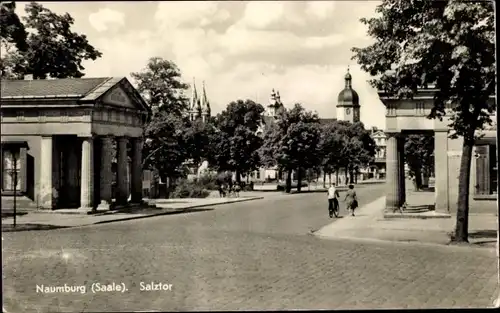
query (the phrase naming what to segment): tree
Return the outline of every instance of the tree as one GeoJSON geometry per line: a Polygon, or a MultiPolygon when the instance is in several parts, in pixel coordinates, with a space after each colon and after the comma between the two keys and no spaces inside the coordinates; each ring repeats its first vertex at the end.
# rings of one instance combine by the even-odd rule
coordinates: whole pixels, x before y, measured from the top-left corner
{"type": "Polygon", "coordinates": [[[143,154],[146,156],[143,161],[143,167],[158,170],[159,174],[163,181],[167,181],[167,179],[176,179],[184,175],[183,164],[189,155],[186,149],[185,131],[187,127],[185,120],[181,119],[177,116],[168,112],[160,111],[155,115],[145,128],[145,141],[143,154]]]}
{"type": "Polygon", "coordinates": [[[433,84],[437,89],[429,118],[438,118],[449,117],[450,138],[463,138],[457,206],[457,222],[452,242],[468,242],[469,183],[472,151],[477,132],[492,122],[490,116],[495,110],[495,105],[489,101],[494,94],[496,77],[494,12],[493,3],[488,1],[464,2],[456,0],[442,1],[421,1],[385,0],[375,9],[381,16],[373,18],[360,20],[369,27],[368,34],[376,40],[370,46],[363,48],[353,48],[354,56],[363,69],[375,77],[371,82],[372,86],[400,98],[411,98],[419,87],[433,84]]]}
{"type": "Polygon", "coordinates": [[[2,4],[2,39],[6,52],[2,59],[2,76],[10,78],[21,78],[27,74],[32,74],[35,79],[44,79],[49,76],[54,78],[83,77],[84,68],[82,64],[84,60],[95,60],[103,54],[89,44],[86,36],[70,31],[75,20],[67,13],[61,16],[33,1],[24,8],[28,16],[22,18],[24,24],[20,23],[18,16],[14,13],[15,5],[11,3],[2,4]]]}
{"type": "Polygon", "coordinates": [[[189,154],[187,149],[191,148],[193,143],[198,125],[191,125],[183,115],[183,108],[187,108],[187,98],[183,95],[188,86],[187,84],[182,83],[180,70],[173,62],[157,58],[151,58],[148,62],[146,69],[141,72],[131,74],[138,86],[138,90],[148,102],[153,112],[150,122],[145,126],[145,142],[143,154],[145,158],[143,163],[145,167],[158,170],[163,181],[180,177],[184,174],[184,163],[188,158],[194,156],[189,154]]]}
{"type": "Polygon", "coordinates": [[[419,189],[422,187],[422,175],[429,175],[434,165],[434,138],[430,136],[420,135],[410,135],[405,138],[404,152],[405,160],[409,167],[410,173],[415,179],[416,188],[419,189]]]}
{"type": "Polygon", "coordinates": [[[188,157],[191,161],[195,168],[197,168],[201,165],[204,160],[206,160],[210,152],[210,146],[211,140],[210,140],[214,130],[212,124],[204,122],[200,119],[195,119],[197,120],[187,122],[187,127],[184,134],[185,140],[185,148],[188,154],[188,157]]]}
{"type": "Polygon", "coordinates": [[[262,113],[264,109],[261,105],[249,100],[238,100],[229,104],[226,109],[217,116],[215,120],[215,125],[217,130],[212,137],[211,152],[209,158],[209,163],[214,165],[219,170],[228,170],[236,173],[236,182],[241,183],[241,174],[250,172],[257,169],[260,164],[259,150],[263,141],[256,133],[259,127],[262,123],[262,113]]]}
{"type": "Polygon", "coordinates": [[[318,148],[322,158],[321,165],[323,173],[323,185],[325,188],[326,175],[330,176],[333,172],[337,172],[343,163],[342,159],[346,158],[347,150],[347,143],[343,135],[339,129],[340,124],[337,122],[326,124],[321,126],[321,140],[318,148]]]}
{"type": "Polygon", "coordinates": [[[15,2],[4,2],[0,4],[0,23],[2,26],[0,29],[0,42],[2,51],[2,55],[0,59],[0,74],[2,78],[15,79],[18,72],[23,71],[19,66],[20,62],[15,61],[21,57],[19,52],[25,52],[27,49],[27,34],[24,26],[15,12],[16,7],[15,2]]]}
{"type": "Polygon", "coordinates": [[[300,191],[300,183],[302,170],[312,166],[312,164],[319,163],[319,159],[318,148],[320,140],[319,121],[318,116],[310,112],[306,112],[300,104],[296,104],[292,109],[285,109],[280,112],[276,123],[267,129],[264,138],[264,143],[261,152],[265,164],[269,166],[277,165],[279,169],[287,171],[286,188],[286,192],[291,192],[291,175],[293,170],[297,170],[299,180],[298,185],[298,191],[300,191]]]}
{"type": "Polygon", "coordinates": [[[148,62],[145,69],[140,72],[130,73],[137,84],[137,89],[148,102],[154,112],[161,110],[171,113],[178,116],[182,116],[188,107],[188,100],[184,92],[189,88],[188,84],[182,82],[180,70],[174,62],[157,57],[151,57],[148,62]]]}

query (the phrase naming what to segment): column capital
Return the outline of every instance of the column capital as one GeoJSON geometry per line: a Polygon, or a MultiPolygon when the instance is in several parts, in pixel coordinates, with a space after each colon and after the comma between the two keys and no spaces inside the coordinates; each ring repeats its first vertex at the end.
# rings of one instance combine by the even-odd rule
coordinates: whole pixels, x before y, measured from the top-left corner
{"type": "Polygon", "coordinates": [[[400,132],[385,132],[386,138],[386,139],[393,138],[402,138],[405,136],[400,132]]]}
{"type": "Polygon", "coordinates": [[[92,134],[81,134],[77,135],[78,138],[86,140],[92,140],[96,138],[96,136],[92,134]]]}

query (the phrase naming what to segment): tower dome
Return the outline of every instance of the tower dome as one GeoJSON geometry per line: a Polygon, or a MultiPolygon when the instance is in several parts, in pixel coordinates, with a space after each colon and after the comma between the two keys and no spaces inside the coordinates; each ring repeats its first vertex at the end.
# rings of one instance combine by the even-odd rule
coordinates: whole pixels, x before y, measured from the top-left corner
{"type": "Polygon", "coordinates": [[[353,88],[352,90],[352,77],[350,73],[349,72],[349,67],[344,78],[345,80],[345,88],[339,93],[338,98],[338,105],[346,105],[359,106],[359,97],[357,93],[353,88]]]}

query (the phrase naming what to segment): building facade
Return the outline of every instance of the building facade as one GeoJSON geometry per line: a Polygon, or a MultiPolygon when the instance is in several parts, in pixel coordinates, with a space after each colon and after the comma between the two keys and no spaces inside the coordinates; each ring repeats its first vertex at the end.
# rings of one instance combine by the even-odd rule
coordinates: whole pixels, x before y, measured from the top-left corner
{"type": "Polygon", "coordinates": [[[139,204],[142,200],[142,149],[143,127],[151,113],[149,108],[141,96],[126,78],[107,78],[58,79],[50,80],[1,80],[1,174],[2,207],[7,208],[11,207],[14,196],[19,204],[26,208],[53,209],[79,209],[85,212],[98,208],[108,209],[114,205],[126,205],[130,202],[139,204]],[[112,167],[113,159],[117,160],[115,172],[112,167]],[[113,181],[117,183],[114,195],[112,189],[113,181]],[[116,155],[112,154],[114,144],[116,144],[116,155]]]}
{"type": "MultiPolygon", "coordinates": [[[[397,210],[406,202],[404,170],[404,137],[410,134],[416,133],[433,135],[434,139],[435,210],[441,213],[453,213],[456,208],[456,201],[458,197],[458,187],[463,140],[462,138],[454,139],[449,138],[450,128],[450,116],[446,116],[441,120],[427,118],[433,106],[434,95],[438,90],[431,88],[423,88],[418,90],[412,99],[399,99],[379,90],[379,97],[386,107],[386,189],[386,210],[391,211],[397,210]]],[[[498,162],[496,152],[496,123],[488,129],[477,132],[478,138],[475,142],[471,167],[471,177],[469,189],[472,202],[478,200],[497,200],[497,166],[498,162]]],[[[495,98],[491,96],[490,101],[494,105],[495,98]]],[[[450,111],[451,105],[449,104],[446,110],[450,111]]],[[[496,116],[492,116],[492,120],[496,122],[496,116]]]]}

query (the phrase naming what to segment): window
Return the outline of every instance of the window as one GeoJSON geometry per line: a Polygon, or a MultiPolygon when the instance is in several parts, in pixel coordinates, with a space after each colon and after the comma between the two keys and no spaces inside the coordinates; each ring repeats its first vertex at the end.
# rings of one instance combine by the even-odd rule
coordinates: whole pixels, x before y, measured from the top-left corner
{"type": "Polygon", "coordinates": [[[257,171],[256,174],[257,177],[255,178],[260,179],[260,171],[257,171]]]}
{"type": "Polygon", "coordinates": [[[2,183],[3,190],[8,191],[20,190],[21,185],[20,182],[21,174],[20,167],[21,169],[20,162],[20,151],[15,149],[11,149],[7,150],[3,150],[3,171],[2,175],[3,181],[3,185],[2,183]]]}
{"type": "Polygon", "coordinates": [[[17,193],[26,193],[26,175],[27,153],[27,147],[26,142],[2,142],[1,149],[1,158],[2,156],[1,169],[2,177],[1,182],[2,194],[7,194],[15,192],[17,193]]]}

